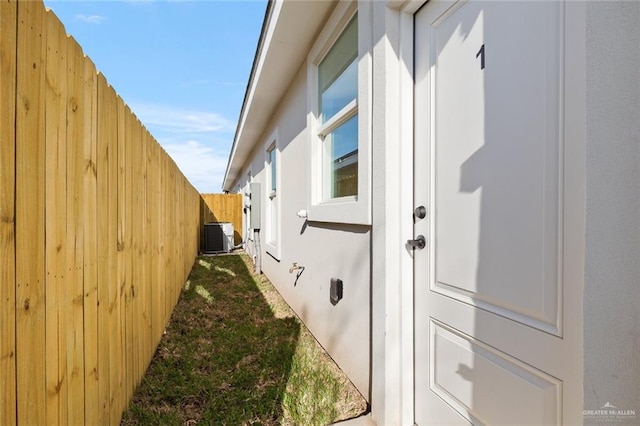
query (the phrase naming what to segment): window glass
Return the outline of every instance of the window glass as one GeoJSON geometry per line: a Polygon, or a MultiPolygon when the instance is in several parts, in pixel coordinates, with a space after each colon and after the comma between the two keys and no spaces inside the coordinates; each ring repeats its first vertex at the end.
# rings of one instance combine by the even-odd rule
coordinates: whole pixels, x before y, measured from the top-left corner
{"type": "Polygon", "coordinates": [[[325,179],[325,198],[334,198],[348,196],[357,194],[358,182],[358,123],[357,114],[349,119],[326,137],[324,142],[325,150],[324,160],[327,179],[325,179]]]}
{"type": "Polygon", "coordinates": [[[357,97],[357,58],[358,54],[357,31],[357,14],[352,19],[320,64],[318,68],[318,79],[320,99],[320,122],[325,122],[347,105],[351,101],[357,97]]]}
{"type": "Polygon", "coordinates": [[[270,188],[272,192],[275,192],[277,187],[276,176],[276,152],[275,148],[272,148],[268,153],[269,157],[270,173],[270,184],[271,188],[270,188]]]}
{"type": "Polygon", "coordinates": [[[320,111],[321,123],[325,122],[332,117],[350,102],[357,97],[357,62],[353,61],[338,78],[321,93],[320,99],[321,107],[320,111]]]}

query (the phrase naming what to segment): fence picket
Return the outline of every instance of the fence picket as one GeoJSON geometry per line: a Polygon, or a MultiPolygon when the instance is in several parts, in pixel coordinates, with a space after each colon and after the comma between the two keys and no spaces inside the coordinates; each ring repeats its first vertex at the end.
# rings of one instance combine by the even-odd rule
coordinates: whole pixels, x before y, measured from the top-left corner
{"type": "Polygon", "coordinates": [[[121,350],[119,354],[119,363],[121,370],[119,380],[119,406],[123,406],[128,402],[127,387],[127,373],[126,317],[126,250],[126,213],[126,135],[126,111],[124,103],[118,97],[117,112],[117,227],[117,281],[116,296],[119,309],[117,319],[118,323],[117,332],[121,350]]]}
{"type": "Polygon", "coordinates": [[[14,208],[15,202],[15,116],[16,112],[14,107],[4,108],[5,105],[15,106],[16,86],[16,32],[17,12],[16,3],[5,0],[0,0],[0,82],[0,253],[0,313],[0,395],[4,395],[0,402],[0,424],[16,424],[16,343],[15,339],[16,299],[15,218],[14,208]]]}
{"type": "Polygon", "coordinates": [[[67,392],[66,382],[62,375],[64,371],[59,361],[60,351],[66,351],[66,347],[60,347],[59,313],[64,307],[60,299],[60,293],[64,283],[66,251],[66,183],[66,103],[67,99],[66,86],[67,65],[66,58],[66,34],[60,21],[49,11],[46,15],[47,41],[46,70],[47,87],[46,92],[46,166],[46,207],[46,349],[47,399],[46,416],[48,424],[61,424],[61,405],[63,400],[66,408],[66,398],[60,397],[67,392]]]}
{"type": "Polygon", "coordinates": [[[85,102],[84,83],[84,57],[81,47],[70,37],[68,45],[68,64],[70,69],[68,75],[68,91],[69,98],[67,112],[67,249],[68,274],[65,289],[65,301],[68,315],[65,327],[67,338],[66,343],[67,353],[66,377],[69,388],[69,396],[68,415],[69,421],[84,423],[84,335],[84,296],[83,292],[84,254],[84,211],[83,176],[84,172],[83,149],[83,140],[85,136],[85,126],[90,116],[85,102]]]}
{"type": "Polygon", "coordinates": [[[45,218],[45,115],[42,106],[45,102],[44,90],[45,84],[45,53],[44,10],[39,3],[19,2],[17,14],[17,43],[16,132],[16,260],[16,306],[17,408],[17,421],[21,424],[44,424],[46,420],[46,375],[45,366],[46,354],[45,341],[45,236],[44,232],[45,218]]]}
{"type": "Polygon", "coordinates": [[[97,282],[98,318],[97,330],[98,356],[97,372],[98,382],[98,404],[99,416],[97,422],[101,424],[108,424],[110,409],[110,387],[112,383],[110,379],[111,372],[109,363],[111,339],[109,322],[112,299],[110,292],[110,285],[111,269],[110,260],[113,255],[111,251],[113,244],[109,244],[110,240],[110,204],[116,204],[109,202],[110,167],[110,144],[111,132],[115,125],[114,112],[108,103],[109,89],[104,76],[100,73],[97,77],[97,104],[101,114],[97,129],[97,231],[96,239],[101,248],[99,255],[97,282]]]}
{"type": "Polygon", "coordinates": [[[132,173],[133,158],[132,154],[135,141],[133,136],[132,123],[133,119],[130,108],[126,105],[125,110],[125,188],[125,245],[124,249],[125,259],[125,281],[124,285],[125,289],[124,295],[125,309],[124,331],[125,336],[126,372],[126,400],[130,400],[134,387],[134,380],[135,370],[133,364],[133,335],[132,284],[132,268],[133,264],[132,251],[132,188],[134,184],[132,173]]]}
{"type": "Polygon", "coordinates": [[[85,57],[83,63],[83,91],[85,110],[85,117],[83,143],[83,257],[83,290],[84,298],[83,317],[85,401],[84,406],[85,424],[95,424],[102,423],[101,418],[104,414],[99,396],[98,351],[99,340],[98,315],[98,288],[97,265],[98,261],[97,216],[97,91],[95,66],[89,58],[85,57]]]}
{"type": "Polygon", "coordinates": [[[100,360],[106,364],[103,368],[109,370],[109,410],[110,424],[119,424],[122,405],[120,401],[121,385],[123,377],[123,365],[120,360],[122,349],[120,338],[120,306],[118,272],[118,151],[118,103],[119,99],[113,88],[109,86],[106,90],[105,100],[103,113],[109,125],[106,130],[106,141],[108,177],[106,187],[107,191],[103,200],[102,210],[109,212],[106,218],[107,226],[105,236],[99,239],[106,248],[104,266],[106,273],[102,276],[103,284],[107,287],[108,307],[108,318],[101,318],[102,323],[106,323],[108,330],[108,354],[101,350],[100,360]],[[108,356],[108,363],[103,357],[108,356]]]}

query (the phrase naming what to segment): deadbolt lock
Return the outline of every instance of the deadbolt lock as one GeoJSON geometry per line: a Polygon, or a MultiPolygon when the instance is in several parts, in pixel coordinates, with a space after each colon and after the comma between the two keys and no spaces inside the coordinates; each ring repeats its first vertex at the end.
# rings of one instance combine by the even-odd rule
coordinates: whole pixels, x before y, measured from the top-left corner
{"type": "Polygon", "coordinates": [[[420,207],[416,207],[414,211],[414,217],[418,219],[424,219],[426,216],[426,212],[427,214],[426,208],[423,206],[418,206],[420,207]]]}

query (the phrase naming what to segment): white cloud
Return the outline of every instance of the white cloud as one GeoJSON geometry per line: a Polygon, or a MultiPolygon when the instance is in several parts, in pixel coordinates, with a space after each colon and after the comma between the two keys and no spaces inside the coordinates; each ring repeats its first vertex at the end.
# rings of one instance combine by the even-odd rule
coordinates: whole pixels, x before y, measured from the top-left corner
{"type": "Polygon", "coordinates": [[[100,24],[107,19],[105,16],[97,15],[92,15],[76,14],[75,17],[76,20],[82,21],[86,23],[95,24],[100,24]]]}
{"type": "Polygon", "coordinates": [[[175,133],[197,133],[220,132],[235,132],[235,124],[218,113],[204,111],[186,110],[162,106],[145,104],[131,105],[132,110],[141,121],[149,128],[153,128],[160,129],[166,132],[175,133]]]}
{"type": "Polygon", "coordinates": [[[160,143],[175,162],[182,172],[193,185],[202,193],[216,193],[221,192],[222,181],[225,173],[228,156],[227,150],[218,150],[194,140],[189,140],[182,142],[160,143]]]}
{"type": "Polygon", "coordinates": [[[146,103],[132,103],[131,107],[132,111],[140,120],[175,162],[181,171],[200,193],[220,193],[231,144],[235,130],[235,124],[220,114],[214,112],[190,109],[184,109],[146,103]]]}

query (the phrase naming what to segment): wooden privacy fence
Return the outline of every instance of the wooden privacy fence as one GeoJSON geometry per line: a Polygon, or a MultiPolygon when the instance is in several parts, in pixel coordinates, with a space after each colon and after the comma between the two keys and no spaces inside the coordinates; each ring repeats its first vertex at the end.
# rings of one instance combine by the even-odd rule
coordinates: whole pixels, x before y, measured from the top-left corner
{"type": "Polygon", "coordinates": [[[200,217],[200,196],[100,74],[73,39],[67,36],[61,22],[39,2],[0,0],[0,424],[118,424],[135,388],[145,372],[197,254],[200,217]]]}
{"type": "MultiPolygon", "coordinates": [[[[242,194],[202,194],[201,213],[201,224],[216,222],[228,222],[233,224],[234,230],[234,242],[237,246],[242,240],[243,206],[242,194]]],[[[201,247],[203,244],[203,230],[201,230],[201,247]]]]}

